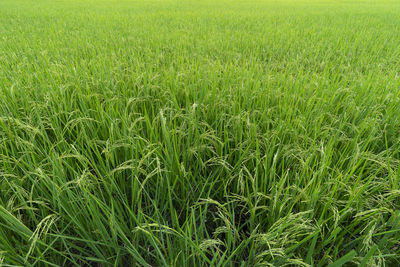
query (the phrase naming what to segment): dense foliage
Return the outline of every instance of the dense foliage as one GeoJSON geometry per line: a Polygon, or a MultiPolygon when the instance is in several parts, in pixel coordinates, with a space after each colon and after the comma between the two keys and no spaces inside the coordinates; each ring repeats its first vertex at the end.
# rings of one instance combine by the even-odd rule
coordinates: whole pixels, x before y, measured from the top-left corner
{"type": "Polygon", "coordinates": [[[191,0],[127,1],[5,0],[0,2],[0,261],[5,266],[261,266],[324,266],[329,265],[400,266],[400,81],[399,77],[400,41],[400,3],[396,1],[271,0],[231,1],[191,0]]]}

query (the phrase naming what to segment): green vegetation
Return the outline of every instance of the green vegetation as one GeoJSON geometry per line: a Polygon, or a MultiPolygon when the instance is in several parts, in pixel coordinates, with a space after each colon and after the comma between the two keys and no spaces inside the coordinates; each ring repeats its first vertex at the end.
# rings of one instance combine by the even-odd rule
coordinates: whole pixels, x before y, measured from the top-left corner
{"type": "Polygon", "coordinates": [[[272,0],[231,1],[221,0],[98,1],[2,0],[0,4],[0,266],[328,266],[400,266],[400,37],[400,3],[396,1],[272,0]]]}

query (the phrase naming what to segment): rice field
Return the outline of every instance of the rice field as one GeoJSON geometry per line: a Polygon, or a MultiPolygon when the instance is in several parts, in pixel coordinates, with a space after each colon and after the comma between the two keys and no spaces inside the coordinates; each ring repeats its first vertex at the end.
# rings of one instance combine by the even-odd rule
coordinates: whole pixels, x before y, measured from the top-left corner
{"type": "Polygon", "coordinates": [[[385,0],[240,0],[119,0],[35,0],[1,0],[0,5],[0,266],[335,266],[400,266],[400,2],[385,0]]]}

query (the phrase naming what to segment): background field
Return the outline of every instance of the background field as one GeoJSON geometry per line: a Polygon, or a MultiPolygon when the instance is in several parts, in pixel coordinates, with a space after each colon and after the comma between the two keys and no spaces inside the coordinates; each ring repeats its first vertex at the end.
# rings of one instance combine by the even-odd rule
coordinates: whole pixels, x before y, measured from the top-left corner
{"type": "Polygon", "coordinates": [[[9,266],[238,266],[326,266],[330,264],[353,266],[400,266],[400,67],[400,1],[234,1],[189,0],[131,1],[21,1],[1,0],[0,5],[0,265],[9,266]]]}

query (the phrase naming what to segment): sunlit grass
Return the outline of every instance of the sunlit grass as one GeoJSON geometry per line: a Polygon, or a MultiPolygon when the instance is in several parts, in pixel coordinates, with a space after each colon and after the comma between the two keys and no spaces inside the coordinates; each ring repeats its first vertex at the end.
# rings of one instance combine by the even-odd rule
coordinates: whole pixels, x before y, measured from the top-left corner
{"type": "Polygon", "coordinates": [[[174,1],[170,0],[150,1],[11,1],[0,1],[0,265],[13,266],[323,266],[329,265],[400,266],[400,81],[399,77],[400,41],[400,4],[395,1],[174,1]]]}

